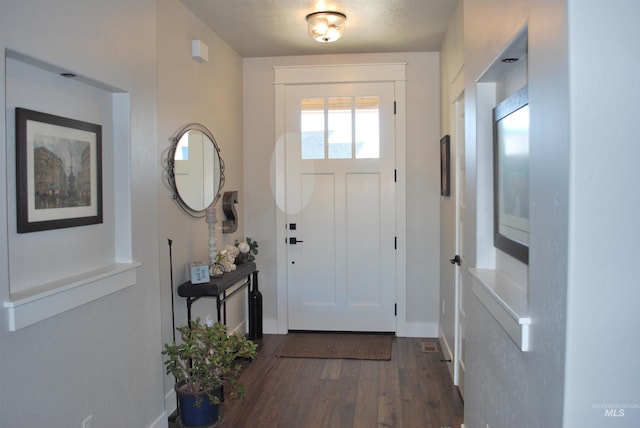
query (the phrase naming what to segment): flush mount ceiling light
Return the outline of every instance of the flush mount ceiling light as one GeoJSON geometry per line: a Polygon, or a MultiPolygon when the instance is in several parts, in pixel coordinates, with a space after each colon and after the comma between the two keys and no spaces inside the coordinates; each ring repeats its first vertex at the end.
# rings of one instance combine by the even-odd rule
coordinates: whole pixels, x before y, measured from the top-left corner
{"type": "Polygon", "coordinates": [[[306,16],[306,20],[308,24],[308,32],[311,37],[318,42],[323,43],[328,43],[336,41],[343,35],[345,27],[346,15],[339,12],[323,11],[321,12],[315,12],[306,16]]]}

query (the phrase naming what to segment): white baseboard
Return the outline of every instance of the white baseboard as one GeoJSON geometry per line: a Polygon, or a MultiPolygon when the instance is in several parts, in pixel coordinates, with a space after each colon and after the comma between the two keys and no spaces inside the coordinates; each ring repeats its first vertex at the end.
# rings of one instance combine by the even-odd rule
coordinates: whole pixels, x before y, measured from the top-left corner
{"type": "Polygon", "coordinates": [[[438,323],[412,322],[407,322],[406,327],[406,337],[414,337],[433,338],[438,337],[438,323]]]}
{"type": "Polygon", "coordinates": [[[278,325],[277,320],[271,319],[263,319],[263,333],[268,334],[278,334],[278,325]]]}
{"type": "Polygon", "coordinates": [[[453,351],[450,346],[450,345],[446,339],[446,337],[441,329],[439,327],[439,333],[438,337],[445,359],[449,359],[453,360],[453,351]]]}
{"type": "Polygon", "coordinates": [[[246,320],[244,320],[241,322],[232,329],[230,329],[229,333],[237,333],[242,334],[246,332],[248,332],[248,324],[246,320]]]}
{"type": "Polygon", "coordinates": [[[168,419],[167,412],[165,411],[147,428],[168,428],[168,419]]]}
{"type": "Polygon", "coordinates": [[[175,391],[172,387],[170,391],[165,396],[164,400],[165,406],[165,414],[171,415],[177,408],[177,399],[175,391]]]}

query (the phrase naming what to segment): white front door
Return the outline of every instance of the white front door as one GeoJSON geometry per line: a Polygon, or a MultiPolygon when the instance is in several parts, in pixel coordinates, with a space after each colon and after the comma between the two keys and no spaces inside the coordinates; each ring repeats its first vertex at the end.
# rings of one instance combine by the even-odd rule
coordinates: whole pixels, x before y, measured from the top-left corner
{"type": "Polygon", "coordinates": [[[293,85],[286,87],[286,138],[285,143],[286,177],[288,316],[288,330],[365,331],[395,331],[395,268],[394,93],[394,83],[341,83],[337,84],[293,85]]]}

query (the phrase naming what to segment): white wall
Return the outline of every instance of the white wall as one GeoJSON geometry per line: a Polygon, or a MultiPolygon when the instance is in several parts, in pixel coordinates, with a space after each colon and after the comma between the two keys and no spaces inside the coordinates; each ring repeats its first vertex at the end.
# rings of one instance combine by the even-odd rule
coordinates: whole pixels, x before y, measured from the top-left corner
{"type": "MultiPolygon", "coordinates": [[[[133,286],[50,318],[15,332],[9,332],[6,315],[0,322],[0,382],[4,387],[0,404],[0,426],[13,428],[42,426],[66,428],[82,426],[83,419],[93,414],[93,426],[148,427],[163,415],[162,372],[160,353],[160,314],[158,309],[157,184],[159,173],[156,133],[156,8],[154,0],[117,0],[106,2],[25,0],[20,2],[1,0],[0,5],[0,45],[4,57],[5,49],[10,49],[122,89],[130,94],[131,148],[132,249],[134,260],[143,263],[137,272],[137,283],[133,286]]],[[[0,198],[0,300],[9,301],[9,257],[8,234],[14,233],[15,223],[9,220],[16,202],[9,198],[0,198]]],[[[0,176],[0,187],[5,195],[10,194],[8,171],[13,171],[13,152],[7,148],[15,143],[4,136],[13,135],[13,123],[6,122],[7,113],[0,116],[0,134],[3,148],[0,152],[0,164],[7,173],[0,176]]],[[[64,234],[37,232],[27,239],[35,245],[53,246],[60,254],[65,252],[64,234]]],[[[5,61],[0,69],[0,98],[8,109],[5,89],[13,91],[15,82],[5,87],[5,61]]],[[[48,265],[52,277],[67,275],[68,261],[56,254],[62,264],[48,265]]],[[[46,263],[46,255],[38,254],[37,258],[23,261],[25,270],[31,264],[46,263]]],[[[70,112],[72,98],[65,98],[60,105],[61,111],[70,112]]],[[[113,135],[106,131],[104,145],[113,145],[113,135]]],[[[88,253],[95,249],[94,245],[85,243],[88,253]]],[[[22,98],[21,102],[42,102],[22,98]]],[[[111,167],[117,159],[104,163],[111,167]]],[[[112,179],[113,172],[104,175],[112,179]]]]}
{"type": "Polygon", "coordinates": [[[480,221],[484,190],[476,183],[488,166],[478,161],[478,154],[486,148],[477,146],[479,129],[485,126],[479,108],[476,81],[499,52],[526,22],[529,26],[529,92],[531,111],[530,158],[530,206],[531,234],[528,286],[529,313],[532,319],[530,352],[522,353],[476,298],[468,302],[467,368],[465,400],[465,427],[492,427],[636,427],[640,422],[638,353],[640,349],[640,336],[628,330],[639,323],[636,307],[639,293],[638,283],[618,256],[634,252],[640,202],[619,183],[637,183],[638,132],[633,121],[640,88],[634,74],[639,68],[640,59],[634,44],[639,35],[634,21],[640,6],[623,1],[604,4],[593,2],[544,0],[540,1],[466,0],[464,4],[468,210],[467,253],[471,266],[487,256],[477,237],[487,232],[480,221]],[[605,416],[606,406],[632,405],[622,417],[605,416]]]}
{"type": "MultiPolygon", "coordinates": [[[[188,123],[199,122],[211,131],[220,148],[220,153],[225,165],[225,182],[222,192],[238,190],[240,202],[236,207],[240,218],[239,229],[233,234],[223,234],[221,229],[224,218],[221,199],[217,204],[216,245],[219,250],[227,244],[234,244],[235,239],[243,239],[243,230],[242,123],[242,64],[240,56],[180,3],[174,0],[158,0],[158,152],[157,163],[164,162],[171,143],[170,139],[179,128],[188,123]],[[191,43],[193,39],[202,40],[209,48],[209,61],[200,63],[191,57],[191,43]]],[[[185,324],[187,320],[186,300],[176,294],[177,287],[189,279],[187,270],[188,262],[196,260],[208,261],[208,226],[204,218],[192,219],[176,205],[165,180],[158,179],[159,197],[159,235],[153,238],[159,249],[160,278],[163,344],[172,341],[171,290],[174,289],[175,326],[185,324]],[[168,239],[172,239],[173,281],[171,285],[168,239]]],[[[246,297],[241,294],[229,301],[227,323],[230,329],[248,329],[244,324],[246,297]]],[[[194,303],[192,317],[216,319],[215,298],[204,298],[194,303]]],[[[175,399],[172,395],[174,379],[165,375],[166,406],[170,413],[175,407],[175,399]]]]}
{"type": "MultiPolygon", "coordinates": [[[[569,51],[568,62],[570,113],[569,181],[570,185],[568,282],[567,333],[565,382],[564,427],[640,427],[640,336],[636,327],[640,324],[638,305],[640,298],[640,281],[635,271],[639,232],[640,200],[634,183],[640,183],[640,171],[636,165],[640,155],[640,137],[637,101],[640,97],[640,52],[637,48],[640,32],[637,22],[640,11],[640,2],[622,0],[606,3],[592,1],[568,0],[567,7],[569,51]],[[607,410],[618,410],[618,416],[604,416],[607,410]],[[593,343],[604,345],[594,349],[593,343]]],[[[547,40],[549,33],[541,28],[539,35],[547,40]]],[[[553,82],[549,82],[548,91],[555,90],[553,82]]],[[[535,14],[540,21],[545,17],[535,14]]]]}
{"type": "MultiPolygon", "coordinates": [[[[529,291],[529,311],[535,322],[532,328],[532,351],[523,353],[480,302],[474,297],[467,302],[467,331],[465,401],[465,426],[476,427],[528,427],[561,426],[562,418],[565,326],[566,273],[561,265],[552,274],[547,261],[540,259],[551,256],[548,249],[535,245],[542,240],[555,243],[555,255],[566,259],[566,244],[560,236],[550,237],[551,231],[566,225],[567,207],[565,202],[567,182],[560,171],[554,186],[560,196],[553,219],[535,205],[549,198],[548,194],[535,193],[534,189],[539,189],[537,170],[552,166],[540,163],[537,152],[539,137],[536,132],[549,126],[538,121],[542,111],[534,101],[540,81],[531,74],[529,80],[531,107],[531,203],[533,207],[531,215],[531,230],[535,231],[531,241],[529,291]],[[549,281],[534,281],[535,276],[549,272],[549,281]]],[[[491,172],[491,163],[481,163],[490,148],[479,146],[479,134],[490,126],[490,112],[478,105],[479,93],[476,82],[500,52],[526,23],[528,18],[528,0],[516,1],[464,1],[466,149],[467,197],[467,216],[466,253],[471,267],[480,265],[495,256],[488,254],[483,236],[491,235],[490,223],[479,219],[485,218],[486,197],[491,194],[491,181],[482,178],[491,172]]],[[[536,22],[531,21],[529,39],[530,67],[534,68],[534,54],[538,52],[540,40],[535,38],[536,22]]],[[[561,170],[567,159],[562,157],[562,147],[568,145],[560,133],[555,135],[556,162],[561,170]]],[[[469,277],[465,275],[465,288],[470,289],[469,277]]],[[[555,113],[564,116],[561,104],[555,113]]],[[[562,67],[562,60],[554,66],[562,67]]]]}
{"type": "Polygon", "coordinates": [[[276,207],[273,183],[274,171],[273,157],[274,143],[274,66],[326,64],[341,64],[407,62],[407,231],[407,331],[409,335],[437,337],[439,281],[439,128],[439,59],[437,53],[402,53],[390,54],[335,55],[294,57],[248,58],[243,60],[244,146],[245,192],[244,196],[246,227],[246,233],[260,242],[260,254],[256,260],[260,271],[264,307],[265,331],[277,332],[276,258],[275,249],[276,207]]]}

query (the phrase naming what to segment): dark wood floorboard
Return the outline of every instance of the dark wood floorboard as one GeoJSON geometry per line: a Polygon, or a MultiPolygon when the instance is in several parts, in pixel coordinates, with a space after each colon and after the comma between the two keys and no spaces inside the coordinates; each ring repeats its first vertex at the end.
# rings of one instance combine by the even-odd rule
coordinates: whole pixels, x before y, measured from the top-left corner
{"type": "Polygon", "coordinates": [[[364,428],[381,427],[414,428],[459,428],[463,420],[463,404],[457,389],[452,383],[441,352],[427,353],[422,351],[421,342],[435,339],[394,338],[391,361],[278,358],[274,356],[285,335],[266,335],[258,341],[259,351],[257,358],[246,366],[239,381],[246,389],[243,399],[225,401],[221,407],[222,418],[214,428],[329,428],[364,428]]]}

